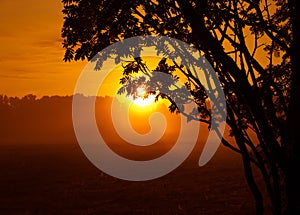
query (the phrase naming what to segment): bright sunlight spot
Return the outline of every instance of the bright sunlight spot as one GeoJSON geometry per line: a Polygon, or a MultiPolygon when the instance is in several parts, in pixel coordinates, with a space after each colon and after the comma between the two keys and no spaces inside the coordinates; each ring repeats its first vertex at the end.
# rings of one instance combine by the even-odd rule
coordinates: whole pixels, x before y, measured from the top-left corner
{"type": "Polygon", "coordinates": [[[143,106],[142,107],[150,105],[155,102],[155,95],[150,95],[146,98],[144,97],[146,94],[146,92],[144,88],[137,88],[137,92],[138,98],[134,99],[133,103],[139,106],[143,106]]]}

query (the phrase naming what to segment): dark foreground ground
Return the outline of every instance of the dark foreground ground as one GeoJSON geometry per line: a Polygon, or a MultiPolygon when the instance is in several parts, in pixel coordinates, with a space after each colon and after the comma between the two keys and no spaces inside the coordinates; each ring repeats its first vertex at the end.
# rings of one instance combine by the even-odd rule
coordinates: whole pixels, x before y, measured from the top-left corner
{"type": "Polygon", "coordinates": [[[206,166],[199,168],[197,162],[198,153],[194,152],[188,160],[173,172],[159,179],[143,182],[130,182],[117,179],[103,173],[92,165],[84,156],[77,144],[67,144],[19,145],[13,144],[9,145],[1,144],[0,157],[0,214],[79,214],[83,215],[94,214],[254,214],[254,202],[245,181],[240,157],[221,147],[213,158],[206,166]]]}

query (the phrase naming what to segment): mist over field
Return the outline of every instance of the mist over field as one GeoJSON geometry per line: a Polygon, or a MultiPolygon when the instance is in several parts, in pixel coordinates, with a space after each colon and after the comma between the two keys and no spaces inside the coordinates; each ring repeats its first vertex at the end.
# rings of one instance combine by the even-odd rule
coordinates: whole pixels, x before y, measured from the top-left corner
{"type": "MultiPolygon", "coordinates": [[[[0,170],[1,174],[0,183],[0,209],[2,214],[217,214],[254,214],[254,203],[245,181],[242,165],[239,156],[221,146],[211,161],[203,167],[198,167],[198,161],[207,133],[207,127],[203,126],[195,148],[189,158],[178,168],[169,174],[158,179],[141,182],[124,181],[105,174],[90,163],[81,150],[74,133],[72,122],[72,96],[46,96],[39,99],[32,95],[21,98],[0,96],[0,170]]],[[[145,147],[131,145],[119,137],[114,129],[110,116],[110,105],[113,99],[100,97],[96,101],[95,110],[98,127],[107,143],[114,152],[133,160],[147,160],[162,156],[171,149],[177,138],[179,129],[178,122],[180,122],[178,115],[169,113],[166,105],[157,109],[164,114],[169,126],[161,139],[155,144],[145,147]]],[[[141,116],[135,115],[130,116],[133,128],[142,134],[149,132],[148,115],[142,114],[141,116]]]]}

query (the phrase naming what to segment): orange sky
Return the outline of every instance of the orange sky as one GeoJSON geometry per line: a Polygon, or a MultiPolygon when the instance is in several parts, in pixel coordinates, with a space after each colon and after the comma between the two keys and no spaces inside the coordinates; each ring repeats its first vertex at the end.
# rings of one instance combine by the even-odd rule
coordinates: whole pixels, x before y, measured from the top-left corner
{"type": "MultiPolygon", "coordinates": [[[[87,62],[73,62],[69,63],[63,62],[64,49],[61,44],[61,29],[63,22],[62,5],[59,0],[44,1],[38,0],[0,0],[0,94],[5,94],[11,96],[23,96],[31,93],[38,96],[49,95],[72,95],[77,79],[87,62]]],[[[265,53],[259,54],[263,56],[258,59],[265,64],[267,63],[265,53]]],[[[249,43],[254,43],[251,39],[249,43]]],[[[248,44],[250,48],[253,44],[248,44]]]]}
{"type": "MultiPolygon", "coordinates": [[[[63,7],[61,1],[21,0],[0,0],[0,88],[0,95],[5,94],[9,96],[23,96],[27,94],[34,94],[40,97],[44,95],[72,95],[78,78],[88,61],[68,62],[63,62],[64,49],[62,48],[61,29],[63,22],[63,15],[61,11],[63,7]]],[[[119,76],[111,76],[108,80],[102,87],[109,95],[118,88],[119,76]]],[[[149,67],[157,65],[147,61],[149,67]]]]}
{"type": "Polygon", "coordinates": [[[78,62],[66,63],[62,61],[64,52],[61,43],[60,32],[63,21],[63,17],[61,12],[62,8],[60,1],[22,0],[0,0],[0,90],[0,94],[5,94],[11,96],[23,96],[30,93],[40,96],[47,95],[72,95],[77,78],[81,71],[87,62],[78,62]]]}

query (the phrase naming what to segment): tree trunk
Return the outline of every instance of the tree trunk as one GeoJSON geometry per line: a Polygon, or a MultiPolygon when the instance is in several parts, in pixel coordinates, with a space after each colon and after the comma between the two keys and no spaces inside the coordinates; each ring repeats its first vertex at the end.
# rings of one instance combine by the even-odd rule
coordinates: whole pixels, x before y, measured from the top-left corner
{"type": "Polygon", "coordinates": [[[287,117],[287,138],[288,144],[286,153],[288,158],[286,179],[287,191],[287,199],[288,201],[287,206],[288,214],[300,214],[300,179],[299,175],[300,153],[300,137],[299,133],[300,113],[299,107],[297,107],[297,101],[300,101],[300,73],[299,48],[300,50],[299,41],[299,15],[298,11],[300,10],[299,1],[295,0],[289,0],[289,6],[291,18],[293,36],[291,50],[292,77],[291,84],[291,94],[289,107],[289,111],[287,117]]]}

